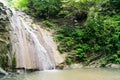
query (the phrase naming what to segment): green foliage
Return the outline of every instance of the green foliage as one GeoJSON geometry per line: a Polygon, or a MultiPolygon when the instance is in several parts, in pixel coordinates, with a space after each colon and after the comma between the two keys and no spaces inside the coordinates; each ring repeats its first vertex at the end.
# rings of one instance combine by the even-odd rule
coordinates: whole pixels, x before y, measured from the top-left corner
{"type": "Polygon", "coordinates": [[[85,53],[83,49],[79,48],[75,50],[75,52],[77,57],[77,61],[86,61],[87,59],[87,55],[85,53]]]}
{"type": "Polygon", "coordinates": [[[120,10],[120,0],[110,0],[110,3],[112,6],[113,7],[120,10]]]}
{"type": "Polygon", "coordinates": [[[101,60],[101,67],[105,67],[105,66],[107,63],[107,61],[103,60],[101,60]]]}
{"type": "MultiPolygon", "coordinates": [[[[120,57],[119,53],[120,47],[120,16],[115,13],[117,15],[113,15],[112,17],[108,15],[103,15],[105,14],[101,13],[101,10],[103,10],[103,4],[108,2],[108,0],[104,1],[106,2],[101,2],[100,0],[97,2],[93,1],[94,5],[95,6],[89,6],[86,10],[88,9],[87,15],[88,15],[87,19],[83,27],[81,28],[66,27],[60,27],[63,29],[58,30],[57,34],[58,34],[57,38],[60,43],[58,47],[59,47],[60,52],[69,52],[74,51],[74,57],[67,57],[70,58],[68,61],[69,63],[74,62],[88,61],[91,54],[91,56],[93,55],[100,54],[110,56],[110,58],[107,58],[108,62],[117,63],[115,64],[120,64],[120,57]],[[70,42],[72,44],[68,45],[65,45],[70,42]],[[98,4],[99,2],[99,5],[95,5],[98,4]],[[72,58],[72,62],[71,59],[71,58],[72,58]]],[[[104,67],[106,63],[107,65],[107,62],[101,61],[102,64],[104,67]]],[[[75,15],[71,15],[74,17],[75,17],[75,15]]],[[[82,10],[82,8],[79,9],[82,10]]],[[[84,8],[83,8],[84,10],[86,9],[84,8]]],[[[108,7],[110,7],[109,5],[108,7]]],[[[72,24],[71,26],[73,26],[72,24]]],[[[73,55],[72,53],[71,55],[73,55]]]]}
{"type": "Polygon", "coordinates": [[[79,25],[75,23],[77,22],[81,22],[85,20],[86,20],[88,12],[89,12],[89,8],[94,5],[94,1],[90,0],[76,0],[78,1],[74,0],[70,0],[66,1],[63,1],[62,8],[62,9],[58,15],[61,17],[62,17],[69,23],[66,25],[71,25],[69,26],[73,25],[71,26],[77,25],[79,25]]]}
{"type": "Polygon", "coordinates": [[[30,0],[11,0],[10,3],[12,4],[9,4],[13,7],[20,8],[24,10],[28,10],[28,6],[27,8],[28,2],[30,0]]]}
{"type": "Polygon", "coordinates": [[[113,63],[120,64],[120,51],[117,51],[117,53],[112,55],[109,57],[109,61],[113,63]]]}
{"type": "MultiPolygon", "coordinates": [[[[61,41],[58,47],[58,49],[61,53],[65,52],[69,52],[73,50],[74,50],[74,54],[75,52],[74,57],[76,56],[76,57],[73,61],[80,61],[85,61],[87,56],[84,52],[86,52],[89,48],[90,47],[86,44],[78,44],[80,43],[82,38],[83,38],[84,34],[83,30],[78,29],[70,27],[62,27],[62,29],[58,30],[57,33],[58,35],[56,37],[58,41],[61,41]]],[[[68,57],[68,60],[69,60],[71,60],[70,58],[72,57],[68,57]]],[[[69,61],[68,61],[68,63],[70,62],[69,61]]],[[[70,61],[71,63],[72,61],[71,61],[70,61]]]]}
{"type": "Polygon", "coordinates": [[[55,17],[60,10],[61,8],[61,0],[12,0],[11,3],[12,8],[13,7],[20,8],[24,10],[29,14],[30,14],[35,17],[39,18],[40,17],[44,18],[48,18],[52,16],[53,17],[55,17]]]}
{"type": "Polygon", "coordinates": [[[53,16],[57,15],[58,11],[59,12],[61,4],[60,0],[33,0],[35,1],[31,0],[29,2],[28,9],[29,7],[29,12],[35,12],[30,14],[36,17],[42,17],[44,18],[55,17],[53,16]]]}
{"type": "Polygon", "coordinates": [[[49,28],[55,28],[55,24],[54,24],[47,20],[46,20],[42,22],[44,23],[42,24],[44,24],[49,28]]]}
{"type": "Polygon", "coordinates": [[[114,16],[112,15],[120,14],[120,0],[106,0],[101,4],[102,10],[101,8],[101,13],[105,15],[114,16]]]}
{"type": "Polygon", "coordinates": [[[13,69],[16,68],[16,58],[15,53],[12,60],[12,67],[13,69]]]}
{"type": "Polygon", "coordinates": [[[68,57],[66,59],[66,63],[69,65],[73,63],[74,62],[72,58],[68,57]]]}

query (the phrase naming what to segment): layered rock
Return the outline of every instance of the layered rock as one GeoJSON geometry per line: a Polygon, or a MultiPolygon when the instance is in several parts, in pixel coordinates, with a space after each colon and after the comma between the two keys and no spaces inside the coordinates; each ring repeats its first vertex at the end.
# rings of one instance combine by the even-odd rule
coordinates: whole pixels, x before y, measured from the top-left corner
{"type": "Polygon", "coordinates": [[[8,8],[7,8],[3,5],[4,4],[0,2],[0,66],[4,68],[5,69],[7,69],[9,64],[8,65],[8,61],[9,57],[8,58],[9,53],[10,49],[9,51],[10,47],[9,49],[10,42],[9,37],[9,29],[10,31],[9,27],[10,29],[9,24],[10,24],[9,21],[7,13],[8,8]]]}

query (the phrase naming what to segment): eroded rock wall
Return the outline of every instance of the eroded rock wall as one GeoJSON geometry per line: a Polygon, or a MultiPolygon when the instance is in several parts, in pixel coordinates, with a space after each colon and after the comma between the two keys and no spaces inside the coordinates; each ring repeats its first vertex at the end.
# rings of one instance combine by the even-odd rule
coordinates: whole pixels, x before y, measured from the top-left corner
{"type": "Polygon", "coordinates": [[[9,64],[8,60],[9,61],[10,46],[9,33],[10,29],[9,28],[9,23],[10,25],[7,13],[8,8],[7,8],[3,5],[4,4],[0,2],[0,67],[4,68],[6,71],[8,68],[9,64]]]}

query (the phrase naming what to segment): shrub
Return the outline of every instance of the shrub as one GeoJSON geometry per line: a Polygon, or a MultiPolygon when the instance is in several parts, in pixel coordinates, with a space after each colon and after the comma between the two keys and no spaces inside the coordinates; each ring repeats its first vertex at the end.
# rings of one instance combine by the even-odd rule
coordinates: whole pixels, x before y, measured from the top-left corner
{"type": "Polygon", "coordinates": [[[112,16],[112,17],[100,15],[97,13],[93,13],[96,15],[91,14],[91,11],[89,14],[89,18],[88,18],[84,27],[82,28],[65,27],[62,27],[62,29],[58,30],[58,33],[56,33],[61,35],[58,37],[57,37],[60,42],[59,48],[60,47],[61,47],[61,51],[64,52],[69,52],[74,50],[74,56],[76,57],[74,61],[87,61],[89,55],[94,55],[99,54],[111,56],[111,58],[107,60],[118,64],[119,62],[120,55],[119,54],[120,44],[119,46],[120,40],[119,41],[120,33],[120,25],[119,16],[112,16]],[[66,45],[68,41],[68,44],[70,40],[70,45],[66,45]]]}
{"type": "Polygon", "coordinates": [[[28,4],[28,1],[30,0],[11,0],[10,2],[12,3],[10,5],[13,7],[20,8],[24,10],[28,10],[28,6],[27,8],[28,4]]]}
{"type": "Polygon", "coordinates": [[[120,0],[110,0],[110,3],[112,6],[113,7],[116,9],[119,9],[120,11],[120,0]]]}
{"type": "Polygon", "coordinates": [[[13,7],[20,8],[24,10],[29,14],[30,14],[35,17],[38,18],[40,17],[43,18],[55,17],[57,15],[61,8],[61,0],[10,0],[12,8],[13,7]]]}
{"type": "Polygon", "coordinates": [[[33,0],[35,1],[31,0],[29,2],[28,9],[29,7],[29,12],[35,12],[30,14],[32,15],[39,18],[40,17],[47,18],[51,17],[55,17],[60,10],[61,2],[60,0],[33,0]]]}
{"type": "Polygon", "coordinates": [[[49,28],[55,28],[55,24],[54,24],[51,22],[47,20],[43,21],[43,23],[44,24],[49,28]]]}

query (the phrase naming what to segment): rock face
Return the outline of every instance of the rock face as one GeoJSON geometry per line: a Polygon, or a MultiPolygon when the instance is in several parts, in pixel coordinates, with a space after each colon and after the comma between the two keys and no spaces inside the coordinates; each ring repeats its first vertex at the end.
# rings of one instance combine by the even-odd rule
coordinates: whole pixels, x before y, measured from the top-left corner
{"type": "Polygon", "coordinates": [[[9,55],[8,57],[9,54],[9,50],[10,52],[9,47],[10,43],[9,36],[9,29],[10,31],[9,26],[9,21],[8,17],[7,12],[8,9],[0,2],[0,66],[4,68],[4,69],[8,69],[7,68],[9,64],[8,63],[9,55]]]}

